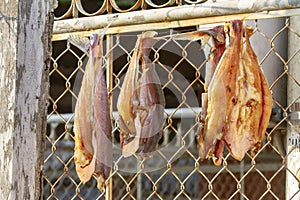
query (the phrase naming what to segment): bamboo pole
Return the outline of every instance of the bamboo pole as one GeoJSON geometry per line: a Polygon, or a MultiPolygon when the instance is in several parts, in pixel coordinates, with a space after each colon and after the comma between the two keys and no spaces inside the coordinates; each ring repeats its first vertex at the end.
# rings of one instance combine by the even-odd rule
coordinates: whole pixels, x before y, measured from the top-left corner
{"type": "Polygon", "coordinates": [[[299,10],[289,10],[293,8],[300,8],[299,1],[273,0],[239,1],[235,0],[232,1],[221,2],[223,1],[213,3],[209,2],[197,5],[188,5],[173,7],[146,10],[95,16],[93,17],[86,17],[56,21],[54,24],[54,35],[53,40],[60,40],[65,39],[64,34],[69,34],[69,33],[85,35],[91,33],[91,31],[96,31],[100,30],[108,24],[113,18],[114,20],[107,32],[109,34],[125,32],[129,32],[141,30],[171,28],[211,23],[224,21],[236,18],[248,19],[265,18],[280,17],[292,15],[299,15],[299,10]]]}
{"type": "MultiPolygon", "coordinates": [[[[300,9],[288,9],[290,10],[269,11],[265,11],[256,13],[248,14],[249,13],[243,14],[237,14],[222,16],[209,16],[195,19],[191,19],[174,21],[169,22],[165,21],[154,23],[140,24],[134,25],[130,25],[115,27],[108,28],[106,34],[114,34],[121,33],[134,32],[152,30],[158,30],[172,28],[176,28],[192,26],[210,24],[228,21],[236,19],[252,20],[256,19],[260,19],[277,18],[291,16],[300,15],[300,9]]],[[[71,34],[79,36],[88,36],[96,32],[100,32],[103,28],[95,28],[96,29],[77,31],[75,31],[70,28],[70,32],[63,33],[59,33],[55,32],[52,39],[54,41],[66,40],[69,36],[71,34]]]]}
{"type": "MultiPolygon", "coordinates": [[[[288,128],[287,137],[287,149],[286,166],[287,170],[286,175],[286,199],[300,200],[300,180],[297,176],[297,173],[299,173],[300,167],[300,99],[300,86],[293,81],[290,76],[288,79],[288,88],[287,93],[288,97],[287,101],[289,105],[293,103],[291,111],[289,118],[293,125],[288,128]]],[[[300,49],[300,43],[299,36],[294,33],[300,34],[300,28],[299,24],[300,16],[295,17],[290,17],[290,27],[292,31],[289,31],[289,39],[288,52],[289,58],[292,58],[289,64],[289,72],[293,77],[299,84],[300,78],[300,72],[299,68],[300,62],[300,57],[299,52],[293,57],[296,52],[300,49]]]]}

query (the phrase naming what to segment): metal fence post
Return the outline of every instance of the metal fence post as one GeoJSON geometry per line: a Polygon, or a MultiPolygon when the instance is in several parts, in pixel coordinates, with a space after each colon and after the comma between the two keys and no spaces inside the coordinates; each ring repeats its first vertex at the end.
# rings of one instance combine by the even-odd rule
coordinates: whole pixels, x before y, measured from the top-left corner
{"type": "MultiPolygon", "coordinates": [[[[113,119],[112,112],[113,114],[113,104],[112,93],[111,93],[113,86],[113,36],[111,35],[106,35],[106,45],[107,63],[106,73],[107,81],[107,88],[109,93],[110,111],[111,115],[111,119],[113,119]]],[[[112,181],[112,176],[108,181],[108,183],[106,189],[106,200],[112,200],[112,186],[113,188],[112,181]]],[[[112,164],[112,170],[113,168],[113,162],[112,164]]]]}
{"type": "Polygon", "coordinates": [[[299,68],[300,62],[300,56],[299,52],[295,55],[296,52],[299,51],[300,46],[299,39],[299,35],[297,35],[292,31],[300,32],[299,22],[300,16],[290,17],[290,25],[291,29],[289,32],[289,43],[288,48],[289,58],[292,58],[289,64],[289,74],[296,80],[294,80],[291,78],[288,79],[288,91],[287,100],[289,105],[293,103],[290,115],[290,120],[293,125],[288,127],[287,138],[287,160],[286,187],[286,199],[291,199],[296,200],[300,199],[300,183],[299,176],[297,179],[297,173],[300,169],[300,139],[299,141],[300,135],[299,133],[300,129],[300,119],[299,108],[300,99],[300,88],[299,84],[300,76],[300,72],[299,68]],[[298,84],[294,81],[298,81],[298,84]]]}

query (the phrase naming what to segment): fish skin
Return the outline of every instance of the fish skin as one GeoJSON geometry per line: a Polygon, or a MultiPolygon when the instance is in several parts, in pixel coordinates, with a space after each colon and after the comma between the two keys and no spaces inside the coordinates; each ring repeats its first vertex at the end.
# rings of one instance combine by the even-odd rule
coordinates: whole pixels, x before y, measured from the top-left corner
{"type": "Polygon", "coordinates": [[[96,46],[94,50],[97,52],[93,52],[95,56],[95,77],[94,100],[94,115],[93,132],[94,138],[93,142],[94,150],[95,168],[94,174],[97,180],[99,190],[103,190],[104,182],[108,177],[111,169],[112,161],[112,138],[111,134],[112,130],[109,105],[107,87],[104,73],[102,69],[101,61],[102,53],[102,39],[100,39],[97,48],[96,46]]]}
{"type": "Polygon", "coordinates": [[[256,135],[256,141],[261,141],[259,142],[257,142],[255,146],[252,150],[252,151],[256,151],[260,149],[261,142],[263,140],[264,136],[264,134],[268,126],[272,111],[272,107],[273,103],[272,94],[270,90],[265,76],[263,72],[261,67],[260,67],[258,62],[257,57],[251,46],[249,39],[253,32],[253,29],[246,27],[246,50],[245,52],[249,55],[247,56],[251,57],[254,63],[257,67],[261,82],[262,106],[262,114],[260,120],[258,131],[256,135]]]}
{"type": "Polygon", "coordinates": [[[145,141],[143,151],[144,155],[150,153],[156,150],[159,141],[161,137],[164,123],[164,116],[165,100],[163,92],[159,78],[155,70],[155,66],[149,58],[149,56],[152,46],[158,41],[153,38],[156,34],[156,32],[148,32],[147,38],[142,40],[142,69],[143,71],[141,79],[140,78],[139,97],[140,107],[146,108],[146,110],[142,109],[137,111],[141,113],[140,116],[140,120],[142,125],[141,136],[142,141],[145,141]]]}
{"type": "MultiPolygon", "coordinates": [[[[213,78],[219,62],[223,55],[225,51],[225,37],[224,26],[217,26],[205,32],[211,36],[213,41],[213,48],[210,57],[209,62],[206,68],[205,83],[204,88],[206,92],[202,94],[202,110],[200,115],[201,125],[198,131],[198,145],[200,158],[203,160],[209,156],[209,154],[213,154],[215,145],[217,141],[221,136],[222,128],[225,122],[225,107],[220,104],[214,103],[217,101],[224,100],[225,96],[224,95],[225,88],[221,86],[214,88],[210,86],[211,82],[214,81],[213,78]],[[211,93],[216,94],[212,101],[211,93]],[[208,119],[215,118],[219,119],[214,121],[208,119]],[[214,104],[219,105],[213,109],[214,104]],[[213,131],[211,127],[215,128],[213,131]],[[206,115],[209,114],[209,116],[206,115]]],[[[222,102],[225,103],[225,101],[222,102]]]]}
{"type": "Polygon", "coordinates": [[[218,154],[218,156],[222,156],[220,152],[223,152],[223,148],[224,142],[218,142],[218,140],[222,140],[224,128],[226,125],[227,119],[232,109],[232,105],[230,102],[234,97],[234,92],[236,88],[235,83],[238,71],[236,67],[239,63],[239,61],[236,57],[235,51],[240,51],[240,47],[239,43],[242,36],[239,32],[234,32],[233,28],[239,29],[242,28],[238,25],[230,29],[231,37],[230,45],[226,49],[218,63],[215,71],[210,83],[208,87],[208,99],[207,114],[204,125],[203,142],[199,144],[199,151],[201,159],[214,157],[215,164],[220,164],[221,158],[215,156],[218,154]],[[237,47],[239,49],[234,49],[237,47]]]}
{"type": "MultiPolygon", "coordinates": [[[[272,94],[268,86],[268,84],[264,74],[262,70],[260,70],[260,74],[262,85],[262,105],[263,109],[258,132],[258,137],[260,141],[262,141],[264,137],[265,132],[268,126],[272,112],[272,107],[273,103],[272,94]]],[[[256,146],[256,151],[260,149],[260,144],[256,146]]]]}
{"type": "Polygon", "coordinates": [[[94,88],[94,72],[93,61],[90,57],[86,65],[85,72],[83,77],[82,84],[78,96],[75,108],[74,121],[74,129],[75,137],[74,158],[76,169],[78,175],[80,180],[85,184],[91,178],[94,172],[95,168],[94,161],[92,162],[94,151],[92,143],[92,134],[93,126],[92,128],[93,119],[92,115],[93,111],[93,99],[92,101],[93,92],[91,88],[94,88]]]}
{"type": "MultiPolygon", "coordinates": [[[[223,25],[220,25],[208,30],[195,31],[181,34],[174,35],[173,38],[177,40],[188,40],[195,41],[200,39],[207,40],[207,37],[211,37],[213,40],[213,46],[212,51],[210,54],[210,58],[208,64],[206,68],[205,83],[204,85],[205,93],[202,93],[202,100],[201,104],[202,106],[202,110],[200,114],[200,118],[201,124],[198,131],[198,144],[200,157],[203,159],[208,157],[210,151],[210,155],[214,155],[214,145],[217,140],[221,137],[221,134],[205,134],[208,132],[204,130],[208,128],[207,127],[205,122],[208,106],[208,93],[207,95],[208,88],[213,76],[219,62],[225,50],[225,39],[226,39],[223,25]]],[[[221,113],[224,113],[225,111],[222,106],[221,113]]],[[[221,132],[222,126],[220,126],[219,131],[215,132],[221,132]]],[[[220,88],[220,92],[224,91],[224,88],[220,88]]],[[[220,95],[220,98],[224,98],[224,96],[220,95]]],[[[220,145],[225,143],[221,142],[220,145]]],[[[223,119],[224,124],[225,119],[223,119]]],[[[222,117],[225,118],[225,116],[222,117]]]]}
{"type": "Polygon", "coordinates": [[[134,108],[134,104],[138,104],[136,87],[137,87],[138,76],[139,70],[139,61],[140,53],[139,49],[141,37],[139,35],[138,37],[132,57],[122,85],[120,93],[117,102],[117,108],[119,117],[118,122],[119,120],[121,147],[123,148],[127,141],[126,141],[129,135],[136,135],[135,123],[134,121],[136,114],[134,108]]]}
{"type": "MultiPolygon", "coordinates": [[[[212,114],[208,114],[205,122],[208,128],[204,131],[208,134],[217,135],[214,139],[212,144],[211,149],[207,155],[207,158],[213,157],[214,165],[220,165],[224,147],[224,144],[226,144],[230,152],[234,157],[239,159],[238,155],[239,147],[244,148],[240,145],[235,148],[231,148],[231,145],[237,144],[234,137],[234,133],[237,119],[234,113],[238,112],[240,107],[239,107],[234,104],[240,100],[238,92],[240,91],[236,83],[237,83],[239,75],[239,67],[242,61],[241,54],[242,48],[243,26],[241,21],[237,21],[228,24],[223,27],[229,31],[230,43],[219,62],[218,66],[208,90],[208,97],[209,95],[208,104],[212,106],[209,107],[207,112],[212,114]]],[[[206,141],[211,143],[211,140],[206,141]]]]}
{"type": "MultiPolygon", "coordinates": [[[[257,133],[260,121],[260,117],[262,113],[262,98],[260,74],[259,73],[260,68],[257,61],[248,55],[249,48],[244,51],[243,44],[243,37],[239,38],[235,38],[240,40],[239,44],[240,48],[234,48],[233,54],[238,55],[239,63],[236,67],[238,71],[235,83],[236,87],[235,94],[232,100],[229,99],[228,103],[232,104],[231,109],[233,110],[229,110],[228,117],[225,128],[224,133],[224,140],[227,146],[229,151],[234,158],[238,160],[242,160],[247,151],[257,144],[257,142],[261,142],[254,139],[257,133]]],[[[235,34],[243,35],[243,28],[239,28],[238,30],[234,30],[235,34]]],[[[243,24],[237,25],[243,27],[243,24]]]]}
{"type": "Polygon", "coordinates": [[[110,171],[112,160],[112,150],[111,133],[112,129],[109,108],[107,88],[104,74],[102,68],[102,45],[103,35],[93,34],[88,54],[89,58],[80,91],[78,97],[75,109],[74,129],[75,137],[74,159],[77,173],[81,181],[85,183],[94,175],[98,183],[98,187],[101,191],[103,189],[105,180],[108,178],[110,171]],[[84,165],[79,161],[82,159],[81,154],[85,153],[88,152],[89,157],[87,158],[83,157],[83,160],[89,164],[84,165]]]}
{"type": "MultiPolygon", "coordinates": [[[[250,149],[253,154],[254,151],[259,149],[269,122],[270,117],[272,110],[272,96],[266,80],[260,67],[256,56],[250,44],[249,38],[252,33],[252,29],[248,28],[244,28],[244,30],[246,41],[246,49],[243,49],[242,54],[242,65],[239,65],[239,74],[237,82],[237,87],[236,96],[238,97],[237,104],[232,111],[229,119],[238,123],[240,119],[244,122],[234,124],[229,122],[227,133],[224,133],[224,140],[232,156],[239,161],[243,159],[245,155],[250,149]]],[[[241,45],[243,48],[243,41],[241,41],[241,45]]]]}
{"type": "Polygon", "coordinates": [[[210,35],[211,35],[213,42],[213,46],[212,51],[210,54],[210,58],[209,63],[212,63],[206,68],[205,77],[205,81],[204,88],[207,93],[208,87],[208,86],[210,83],[218,64],[222,56],[225,51],[225,37],[224,26],[222,25],[219,26],[217,26],[207,31],[202,31],[204,32],[210,35]]]}
{"type": "Polygon", "coordinates": [[[149,56],[152,46],[158,41],[154,37],[157,33],[153,31],[148,31],[140,35],[139,34],[131,61],[123,83],[117,106],[119,115],[119,124],[121,135],[121,139],[122,153],[125,158],[135,153],[141,148],[144,155],[154,151],[162,134],[163,121],[165,102],[158,76],[155,71],[154,66],[149,58],[149,56]],[[140,70],[139,63],[140,59],[142,62],[142,67],[141,76],[139,76],[140,70]]]}
{"type": "Polygon", "coordinates": [[[203,131],[204,137],[200,138],[202,143],[205,148],[201,149],[201,142],[200,145],[200,158],[208,158],[212,157],[215,165],[221,165],[224,147],[226,145],[232,157],[239,161],[243,159],[246,153],[250,150],[253,152],[259,150],[265,132],[268,125],[272,109],[272,98],[271,93],[256,56],[251,46],[249,39],[253,30],[243,26],[243,22],[239,20],[234,20],[224,26],[224,29],[228,30],[230,42],[219,63],[212,79],[208,87],[208,93],[207,98],[208,102],[207,113],[203,131]],[[243,37],[245,33],[246,43],[246,49],[244,48],[243,37]],[[208,135],[212,137],[205,137],[208,135]]]}
{"type": "Polygon", "coordinates": [[[216,166],[220,166],[222,163],[222,158],[224,151],[225,141],[223,140],[217,140],[214,152],[212,157],[213,161],[216,166]]]}

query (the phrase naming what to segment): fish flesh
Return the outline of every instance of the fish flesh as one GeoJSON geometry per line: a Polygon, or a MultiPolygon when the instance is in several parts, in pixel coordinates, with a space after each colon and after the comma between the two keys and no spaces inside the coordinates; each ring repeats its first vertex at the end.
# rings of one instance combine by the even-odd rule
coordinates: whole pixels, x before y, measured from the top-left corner
{"type": "Polygon", "coordinates": [[[94,175],[97,181],[99,190],[103,189],[105,180],[108,178],[110,172],[112,161],[112,141],[111,135],[112,129],[109,108],[107,88],[104,74],[102,68],[102,45],[103,35],[93,34],[91,40],[91,41],[81,38],[74,37],[69,39],[70,42],[83,50],[88,46],[89,50],[87,54],[89,58],[86,66],[85,71],[75,107],[74,126],[75,139],[74,158],[77,174],[82,183],[86,183],[94,175]]]}
{"type": "Polygon", "coordinates": [[[146,156],[155,150],[161,137],[164,120],[164,113],[165,101],[162,88],[154,65],[149,57],[152,46],[158,41],[154,37],[157,33],[153,31],[148,31],[138,36],[138,37],[128,70],[125,76],[124,80],[118,100],[117,107],[119,115],[119,123],[121,139],[121,145],[124,157],[128,157],[135,153],[140,149],[140,156],[146,156]],[[141,60],[142,66],[139,65],[141,60]]]}
{"type": "Polygon", "coordinates": [[[221,58],[222,57],[226,47],[225,46],[225,35],[224,26],[222,25],[220,25],[206,31],[201,31],[205,33],[206,33],[212,37],[212,42],[213,42],[211,50],[210,57],[208,64],[210,66],[206,67],[205,80],[204,90],[207,92],[209,83],[210,83],[214,73],[221,58]]]}
{"type": "MultiPolygon", "coordinates": [[[[136,89],[138,84],[139,68],[139,60],[141,52],[140,47],[141,36],[138,36],[136,44],[124,79],[118,99],[117,104],[118,116],[119,114],[118,120],[120,131],[120,143],[123,150],[123,154],[126,154],[124,150],[124,146],[129,142],[127,138],[133,138],[136,134],[135,122],[136,114],[134,107],[138,105],[138,92],[136,89]]],[[[133,149],[131,149],[132,152],[136,152],[139,145],[139,142],[136,140],[134,140],[135,144],[133,149]]],[[[128,152],[128,155],[133,153],[128,152]]]]}
{"type": "Polygon", "coordinates": [[[207,111],[204,123],[204,128],[203,132],[199,132],[202,144],[199,145],[199,152],[202,159],[212,157],[216,166],[221,164],[225,143],[232,157],[240,161],[250,149],[253,152],[259,150],[262,141],[269,122],[272,109],[272,96],[266,80],[249,40],[253,30],[251,28],[243,26],[243,22],[239,20],[234,20],[224,26],[224,30],[229,36],[229,44],[218,63],[217,67],[211,80],[208,86],[207,97],[207,111]],[[245,38],[246,42],[245,49],[243,38],[245,38]]]}
{"type": "MultiPolygon", "coordinates": [[[[244,31],[246,42],[246,49],[243,48],[240,57],[242,64],[239,64],[238,76],[237,78],[235,95],[232,100],[233,107],[228,118],[229,122],[225,128],[224,136],[224,140],[232,156],[238,160],[242,160],[249,149],[253,152],[259,150],[262,141],[269,122],[272,110],[272,96],[265,77],[250,43],[249,38],[252,34],[253,30],[247,26],[244,31]]],[[[239,46],[243,47],[243,40],[239,46]]]]}
{"type": "Polygon", "coordinates": [[[209,38],[212,38],[212,46],[211,51],[209,55],[209,60],[207,63],[206,68],[204,88],[205,93],[204,91],[201,95],[201,102],[200,125],[198,131],[198,144],[200,156],[201,158],[205,158],[209,151],[217,144],[222,144],[217,140],[220,135],[218,132],[210,132],[204,131],[205,125],[204,126],[207,113],[208,103],[208,86],[211,81],[215,71],[219,62],[222,57],[225,50],[225,33],[223,25],[219,25],[211,29],[182,33],[172,36],[173,39],[178,40],[185,40],[196,41],[201,39],[202,47],[208,43],[209,38]]]}
{"type": "Polygon", "coordinates": [[[216,69],[219,62],[222,57],[225,50],[225,37],[224,26],[220,25],[213,28],[205,32],[211,36],[212,40],[212,46],[208,63],[207,63],[205,76],[204,93],[200,94],[202,95],[201,101],[201,105],[202,110],[200,114],[200,118],[201,124],[198,131],[198,142],[200,157],[202,158],[206,156],[210,150],[210,149],[214,147],[216,143],[219,136],[219,133],[215,131],[208,132],[204,130],[206,126],[204,126],[207,114],[208,104],[208,86],[211,81],[216,69]]]}
{"type": "Polygon", "coordinates": [[[137,114],[140,121],[141,127],[136,126],[137,130],[141,129],[141,136],[140,143],[144,142],[143,154],[147,154],[156,150],[159,141],[161,137],[164,123],[164,116],[165,100],[163,92],[159,78],[155,70],[155,66],[149,57],[152,46],[158,41],[152,37],[157,33],[155,32],[146,32],[141,42],[142,58],[141,56],[142,64],[142,75],[139,81],[139,85],[138,89],[139,93],[139,105],[137,108],[137,114]]]}

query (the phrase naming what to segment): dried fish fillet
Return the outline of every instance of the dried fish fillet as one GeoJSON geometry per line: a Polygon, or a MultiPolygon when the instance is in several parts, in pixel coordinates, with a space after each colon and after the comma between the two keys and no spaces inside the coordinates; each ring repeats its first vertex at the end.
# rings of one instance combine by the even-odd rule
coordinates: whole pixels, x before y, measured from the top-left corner
{"type": "Polygon", "coordinates": [[[165,101],[163,92],[159,78],[155,70],[155,66],[149,58],[149,55],[152,47],[156,42],[157,40],[153,38],[156,32],[148,32],[146,36],[142,41],[141,47],[142,51],[142,75],[139,81],[139,89],[138,87],[139,95],[139,105],[137,108],[137,112],[140,118],[141,128],[141,142],[145,142],[144,143],[143,153],[147,154],[153,152],[157,147],[160,137],[161,139],[164,122],[164,115],[165,101]]]}
{"type": "MultiPolygon", "coordinates": [[[[108,98],[106,83],[102,68],[102,43],[103,37],[93,33],[88,55],[90,57],[86,66],[85,72],[75,108],[74,130],[75,138],[74,159],[77,173],[81,181],[85,183],[94,175],[98,183],[98,187],[101,191],[103,189],[105,180],[108,178],[112,161],[111,124],[109,109],[108,98]]],[[[88,46],[86,42],[72,38],[69,40],[77,45],[85,47],[88,46]]]]}
{"type": "Polygon", "coordinates": [[[203,133],[201,133],[202,142],[199,146],[199,150],[201,158],[206,158],[213,157],[214,162],[217,166],[221,164],[221,158],[223,154],[224,144],[227,146],[231,156],[238,160],[242,160],[244,156],[249,150],[254,151],[259,149],[270,118],[272,107],[272,96],[262,71],[258,63],[257,58],[250,44],[249,38],[252,33],[252,29],[243,27],[243,23],[239,20],[235,20],[226,25],[224,29],[228,30],[230,42],[218,64],[217,68],[211,81],[208,87],[208,104],[203,133]],[[244,49],[243,37],[245,33],[246,45],[244,49]]]}
{"type": "MultiPolygon", "coordinates": [[[[202,123],[199,129],[198,137],[198,141],[200,157],[205,158],[209,151],[214,151],[215,144],[220,137],[221,130],[225,120],[224,112],[225,112],[223,104],[224,102],[220,102],[219,107],[211,111],[210,109],[209,114],[213,117],[218,116],[222,121],[218,121],[216,120],[212,122],[217,123],[210,125],[217,130],[211,130],[207,131],[207,126],[205,120],[207,120],[208,106],[208,99],[211,95],[212,89],[209,94],[207,93],[209,85],[217,68],[219,62],[222,57],[225,50],[225,37],[224,26],[217,26],[212,29],[205,31],[212,37],[213,45],[211,50],[210,57],[208,64],[206,67],[205,82],[204,88],[206,93],[202,93],[202,109],[200,118],[202,123]],[[219,115],[218,109],[224,114],[223,115],[219,115]]],[[[213,100],[217,100],[221,101],[225,98],[221,95],[224,94],[222,87],[217,87],[215,93],[215,95],[213,100]]]]}
{"type": "Polygon", "coordinates": [[[162,133],[163,121],[165,102],[162,89],[157,75],[154,68],[155,67],[149,57],[150,52],[152,47],[157,40],[153,37],[158,33],[152,31],[148,31],[139,36],[138,37],[131,61],[123,83],[117,106],[119,115],[119,123],[121,134],[121,144],[123,151],[123,156],[126,157],[130,156],[135,153],[140,149],[144,154],[143,155],[153,152],[156,148],[162,133]],[[142,69],[140,70],[139,62],[142,61],[142,69]]]}
{"type": "MultiPolygon", "coordinates": [[[[224,140],[232,156],[238,160],[242,160],[245,154],[250,150],[253,152],[259,150],[262,141],[269,122],[270,117],[272,110],[272,96],[265,77],[259,64],[256,56],[251,46],[249,39],[252,33],[252,29],[248,28],[244,28],[242,34],[244,32],[246,40],[246,48],[243,48],[243,41],[239,42],[242,50],[241,55],[242,65],[240,62],[236,85],[237,85],[234,99],[231,100],[233,108],[230,114],[228,126],[225,129],[224,136],[224,140]]],[[[239,24],[236,26],[242,26],[242,22],[238,21],[232,23],[232,25],[239,24]]]]}
{"type": "Polygon", "coordinates": [[[139,147],[139,143],[138,140],[134,140],[134,144],[131,149],[124,149],[124,148],[128,142],[128,138],[136,137],[136,129],[135,124],[136,112],[133,105],[137,106],[138,104],[137,90],[136,89],[138,84],[139,66],[139,60],[141,53],[140,49],[140,45],[141,37],[139,36],[137,40],[133,54],[127,71],[124,79],[118,99],[117,104],[117,108],[119,116],[118,120],[120,129],[120,140],[121,146],[123,150],[123,154],[125,154],[125,157],[130,155],[136,152],[139,147]]]}

